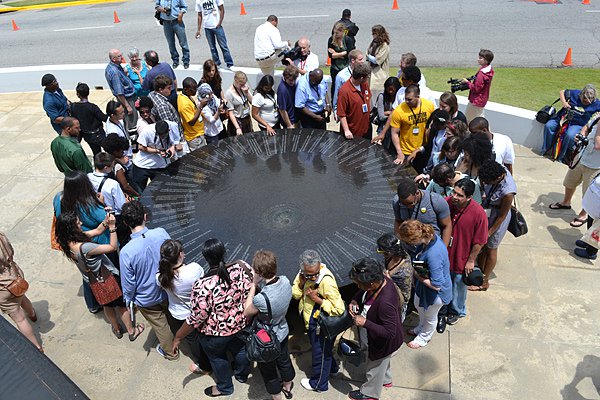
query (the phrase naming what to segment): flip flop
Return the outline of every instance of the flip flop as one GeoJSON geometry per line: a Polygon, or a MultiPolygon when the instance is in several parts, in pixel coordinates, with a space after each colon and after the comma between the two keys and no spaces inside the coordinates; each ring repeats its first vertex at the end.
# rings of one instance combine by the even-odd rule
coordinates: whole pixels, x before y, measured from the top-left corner
{"type": "Polygon", "coordinates": [[[580,219],[579,217],[575,217],[573,221],[570,222],[570,226],[575,228],[580,227],[586,223],[587,222],[587,218],[585,219],[580,219]]]}
{"type": "Polygon", "coordinates": [[[212,386],[208,387],[204,390],[205,395],[206,395],[209,397],[229,396],[229,395],[221,393],[217,394],[214,394],[212,388],[214,387],[212,386]]]}
{"type": "Polygon", "coordinates": [[[121,332],[120,327],[118,330],[111,326],[111,329],[113,334],[117,339],[121,339],[123,337],[123,333],[121,332]]]}
{"type": "Polygon", "coordinates": [[[570,205],[564,205],[559,202],[557,202],[550,204],[548,207],[553,210],[559,210],[563,209],[568,210],[572,208],[570,205]]]}
{"type": "Polygon", "coordinates": [[[140,323],[135,326],[133,334],[128,334],[129,340],[132,342],[136,340],[144,331],[145,329],[145,325],[142,323],[140,323]]]}
{"type": "Polygon", "coordinates": [[[290,390],[289,391],[282,387],[281,391],[286,399],[292,399],[293,397],[292,391],[294,386],[294,385],[293,381],[290,386],[290,390]]]}

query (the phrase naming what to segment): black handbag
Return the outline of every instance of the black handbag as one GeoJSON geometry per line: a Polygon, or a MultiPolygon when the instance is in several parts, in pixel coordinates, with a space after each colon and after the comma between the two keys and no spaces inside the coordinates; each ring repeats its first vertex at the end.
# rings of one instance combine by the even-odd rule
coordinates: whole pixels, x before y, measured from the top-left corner
{"type": "Polygon", "coordinates": [[[268,321],[259,321],[259,316],[255,317],[245,341],[246,357],[251,361],[266,363],[271,362],[277,359],[281,353],[281,346],[280,342],[272,328],[272,315],[271,306],[268,298],[264,293],[260,293],[265,299],[268,312],[268,321]]]}
{"type": "Polygon", "coordinates": [[[156,10],[154,16],[156,20],[157,20],[160,25],[163,25],[163,20],[162,20],[160,15],[161,13],[160,11],[156,10]]]}
{"type": "Polygon", "coordinates": [[[525,219],[521,212],[517,210],[516,199],[515,195],[514,203],[511,207],[510,214],[510,219],[508,227],[508,231],[515,237],[519,237],[528,233],[528,227],[525,219]]]}
{"type": "Polygon", "coordinates": [[[357,367],[359,367],[364,364],[367,360],[367,352],[362,348],[360,338],[360,333],[358,333],[358,340],[359,341],[342,337],[339,341],[337,352],[341,360],[357,367]]]}
{"type": "MultiPolygon", "coordinates": [[[[379,125],[380,124],[377,107],[375,104],[375,106],[371,108],[369,119],[371,124],[379,125]]],[[[382,93],[380,93],[377,98],[375,103],[376,105],[380,95],[381,97],[382,95],[382,93]]]]}
{"type": "Polygon", "coordinates": [[[349,328],[355,324],[352,317],[348,312],[346,308],[341,316],[332,316],[325,312],[326,311],[321,310],[317,319],[319,325],[322,333],[326,339],[333,340],[341,333],[349,328]]]}
{"type": "Polygon", "coordinates": [[[543,124],[545,124],[552,118],[556,115],[556,109],[552,106],[560,100],[560,98],[556,100],[550,105],[547,105],[541,108],[536,114],[535,119],[539,122],[543,124]]]}

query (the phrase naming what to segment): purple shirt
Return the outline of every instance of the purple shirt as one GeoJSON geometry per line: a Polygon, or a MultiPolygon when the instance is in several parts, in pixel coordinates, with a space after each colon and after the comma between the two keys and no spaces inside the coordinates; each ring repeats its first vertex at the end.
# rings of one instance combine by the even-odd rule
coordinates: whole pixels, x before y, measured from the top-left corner
{"type": "Polygon", "coordinates": [[[296,85],[290,87],[283,79],[279,85],[277,91],[277,104],[279,109],[286,111],[291,122],[292,123],[296,123],[298,119],[295,114],[295,95],[296,85]]]}

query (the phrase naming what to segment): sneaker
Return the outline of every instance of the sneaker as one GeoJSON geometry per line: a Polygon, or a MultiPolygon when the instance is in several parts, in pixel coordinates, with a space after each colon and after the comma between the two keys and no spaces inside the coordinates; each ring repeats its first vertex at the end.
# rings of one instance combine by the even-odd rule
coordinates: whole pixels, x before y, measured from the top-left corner
{"type": "Polygon", "coordinates": [[[248,376],[244,377],[235,376],[235,378],[238,382],[243,384],[247,382],[248,378],[248,376]]]}
{"type": "Polygon", "coordinates": [[[188,63],[184,63],[184,69],[188,69],[190,66],[190,64],[188,63]]]}
{"type": "Polygon", "coordinates": [[[438,333],[443,334],[446,328],[446,317],[444,316],[440,317],[438,317],[438,321],[436,329],[438,333]]]}
{"type": "Polygon", "coordinates": [[[93,314],[96,314],[102,310],[102,307],[95,307],[93,308],[89,308],[88,311],[93,314]]]}
{"type": "Polygon", "coordinates": [[[579,257],[591,260],[595,260],[597,258],[597,254],[590,254],[584,249],[580,248],[576,248],[574,251],[575,255],[579,257]]]}
{"type": "Polygon", "coordinates": [[[156,350],[161,356],[167,360],[171,361],[175,361],[179,359],[179,353],[178,353],[175,355],[174,356],[169,354],[162,348],[160,344],[158,344],[156,348],[156,350]]]}
{"type": "Polygon", "coordinates": [[[176,69],[179,65],[179,63],[175,62],[173,62],[172,67],[174,69],[176,69]]]}
{"type": "Polygon", "coordinates": [[[458,321],[460,318],[460,316],[455,314],[451,314],[446,317],[446,321],[448,325],[453,325],[458,322],[458,321]]]}
{"type": "Polygon", "coordinates": [[[588,244],[582,240],[581,239],[577,239],[575,243],[576,246],[582,248],[587,248],[588,244]]]}
{"type": "Polygon", "coordinates": [[[379,399],[375,398],[365,395],[359,390],[353,390],[355,391],[351,391],[348,396],[350,399],[359,400],[377,400],[379,399]]]}
{"type": "Polygon", "coordinates": [[[300,383],[303,388],[310,391],[317,391],[316,389],[311,386],[309,378],[303,378],[300,383]]]}
{"type": "Polygon", "coordinates": [[[391,382],[387,383],[385,383],[384,382],[383,387],[387,388],[391,388],[393,387],[393,383],[391,382]]]}

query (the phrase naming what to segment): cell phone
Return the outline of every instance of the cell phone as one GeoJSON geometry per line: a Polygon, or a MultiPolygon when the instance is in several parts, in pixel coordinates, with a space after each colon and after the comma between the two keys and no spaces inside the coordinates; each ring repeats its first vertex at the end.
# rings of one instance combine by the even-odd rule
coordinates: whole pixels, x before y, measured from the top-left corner
{"type": "Polygon", "coordinates": [[[108,215],[109,214],[115,215],[115,210],[112,210],[112,209],[108,211],[108,215]]]}
{"type": "Polygon", "coordinates": [[[412,265],[415,271],[421,276],[425,278],[429,278],[429,271],[425,261],[423,260],[414,260],[416,261],[412,261],[412,265]]]}

